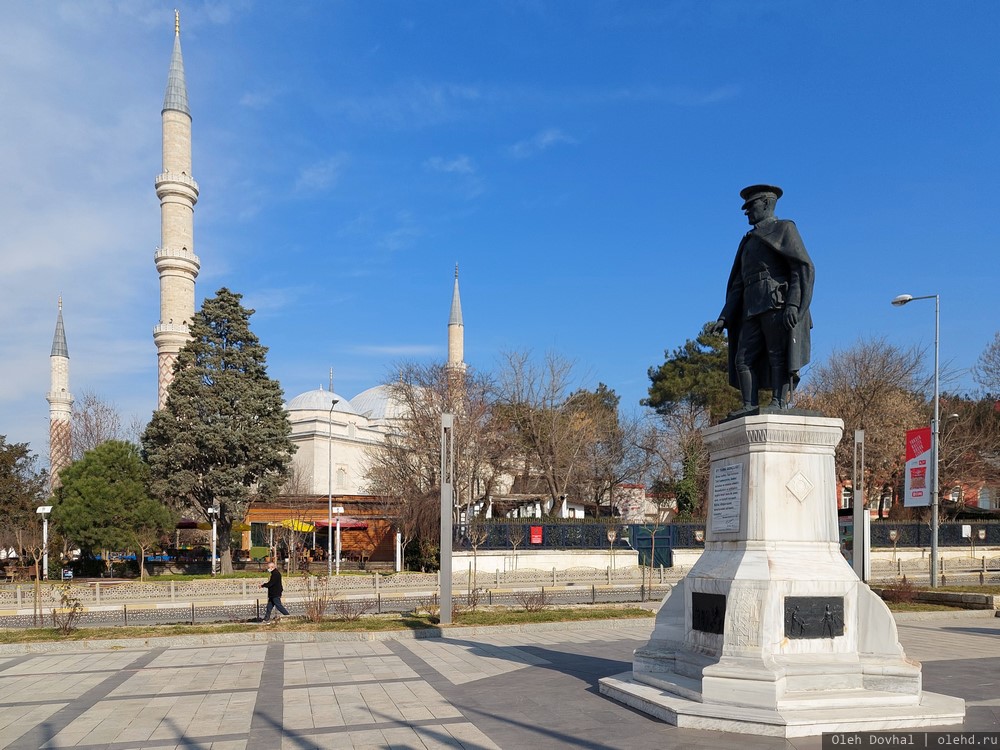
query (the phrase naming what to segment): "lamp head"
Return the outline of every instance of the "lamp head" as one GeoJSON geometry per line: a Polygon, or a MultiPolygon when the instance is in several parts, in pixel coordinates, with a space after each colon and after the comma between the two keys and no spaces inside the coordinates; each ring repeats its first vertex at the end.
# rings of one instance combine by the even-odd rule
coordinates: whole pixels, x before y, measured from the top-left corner
{"type": "Polygon", "coordinates": [[[894,298],[891,302],[892,305],[897,306],[901,306],[913,300],[913,296],[909,294],[901,294],[894,298]]]}

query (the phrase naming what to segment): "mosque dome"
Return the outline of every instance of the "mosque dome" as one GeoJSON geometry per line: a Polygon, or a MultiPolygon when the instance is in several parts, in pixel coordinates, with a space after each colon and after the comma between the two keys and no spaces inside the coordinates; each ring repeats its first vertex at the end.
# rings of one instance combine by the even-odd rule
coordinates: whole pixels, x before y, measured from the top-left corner
{"type": "Polygon", "coordinates": [[[392,388],[387,385],[380,385],[368,389],[355,396],[351,402],[353,407],[357,413],[373,421],[381,421],[394,419],[399,417],[403,414],[404,406],[392,393],[392,388]]]}
{"type": "Polygon", "coordinates": [[[290,412],[301,411],[314,411],[329,412],[332,398],[337,400],[333,411],[348,414],[357,414],[350,400],[334,392],[324,390],[323,387],[300,394],[292,399],[285,405],[285,409],[290,412]]]}

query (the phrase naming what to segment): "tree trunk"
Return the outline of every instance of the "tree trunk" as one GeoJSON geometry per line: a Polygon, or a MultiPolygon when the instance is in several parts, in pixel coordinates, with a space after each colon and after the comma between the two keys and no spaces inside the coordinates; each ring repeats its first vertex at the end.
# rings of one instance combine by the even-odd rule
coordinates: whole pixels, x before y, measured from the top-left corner
{"type": "Polygon", "coordinates": [[[234,573],[233,563],[232,562],[231,551],[228,546],[220,551],[220,575],[230,575],[234,573]]]}

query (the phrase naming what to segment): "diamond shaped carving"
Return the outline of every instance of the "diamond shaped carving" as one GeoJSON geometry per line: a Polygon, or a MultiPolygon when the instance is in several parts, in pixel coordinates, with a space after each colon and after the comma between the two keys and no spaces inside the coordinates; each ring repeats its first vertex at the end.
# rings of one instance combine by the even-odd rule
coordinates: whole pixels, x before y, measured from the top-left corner
{"type": "Polygon", "coordinates": [[[805,476],[801,472],[797,472],[786,485],[786,489],[801,503],[807,498],[814,488],[814,484],[805,476]]]}

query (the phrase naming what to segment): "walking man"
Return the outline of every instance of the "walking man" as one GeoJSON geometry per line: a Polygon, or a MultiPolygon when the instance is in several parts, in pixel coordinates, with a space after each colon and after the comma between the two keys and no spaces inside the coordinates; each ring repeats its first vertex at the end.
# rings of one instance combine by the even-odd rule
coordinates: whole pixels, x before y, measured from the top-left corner
{"type": "Polygon", "coordinates": [[[283,592],[282,579],[281,573],[277,569],[275,562],[271,561],[267,566],[269,573],[269,579],[265,583],[261,584],[261,588],[266,588],[268,592],[268,599],[263,620],[264,623],[276,622],[280,618],[276,616],[275,620],[271,620],[271,616],[272,610],[276,608],[281,615],[289,616],[289,613],[282,604],[280,599],[283,592]]]}

